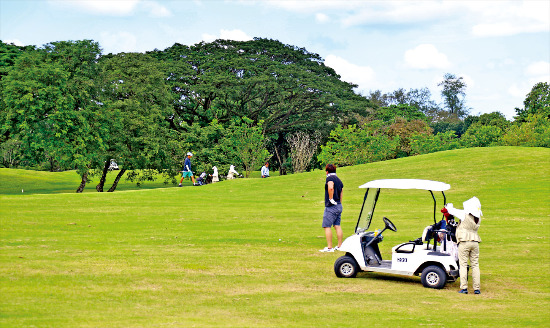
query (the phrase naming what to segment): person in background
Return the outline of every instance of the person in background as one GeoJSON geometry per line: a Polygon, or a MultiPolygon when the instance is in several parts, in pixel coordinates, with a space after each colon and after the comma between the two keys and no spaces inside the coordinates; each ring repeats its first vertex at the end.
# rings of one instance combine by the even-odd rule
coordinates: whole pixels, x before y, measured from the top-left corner
{"type": "Polygon", "coordinates": [[[341,227],[341,214],[343,210],[341,202],[342,200],[343,184],[336,174],[336,167],[332,164],[326,164],[326,171],[325,194],[325,208],[323,218],[322,226],[324,229],[327,242],[327,247],[319,251],[322,252],[332,252],[339,249],[341,246],[343,238],[343,233],[341,227]],[[333,225],[337,235],[338,246],[332,249],[332,232],[331,228],[333,225]]]}
{"type": "Polygon", "coordinates": [[[456,237],[458,244],[459,270],[460,280],[460,288],[459,293],[468,294],[467,267],[469,259],[472,270],[472,275],[474,294],[481,294],[480,286],[479,251],[479,244],[482,240],[478,234],[478,230],[480,226],[482,213],[480,201],[476,196],[462,203],[464,210],[456,209],[451,202],[445,206],[449,214],[460,220],[456,230],[456,237]]]}
{"type": "Polygon", "coordinates": [[[212,167],[213,171],[212,178],[212,183],[220,182],[219,181],[219,179],[218,170],[216,166],[214,166],[212,167]]]}
{"type": "Polygon", "coordinates": [[[235,166],[234,165],[230,165],[230,168],[228,172],[227,179],[227,180],[234,179],[235,179],[235,176],[238,176],[238,172],[235,170],[235,166]]]}
{"type": "Polygon", "coordinates": [[[182,173],[182,177],[179,184],[179,187],[182,187],[182,183],[185,178],[188,177],[192,180],[193,185],[195,185],[195,181],[192,170],[191,169],[191,157],[194,155],[190,152],[188,152],[184,163],[184,167],[182,173]]]}
{"type": "Polygon", "coordinates": [[[261,172],[261,178],[268,178],[269,176],[269,164],[267,161],[263,167],[262,165],[261,172]]]}

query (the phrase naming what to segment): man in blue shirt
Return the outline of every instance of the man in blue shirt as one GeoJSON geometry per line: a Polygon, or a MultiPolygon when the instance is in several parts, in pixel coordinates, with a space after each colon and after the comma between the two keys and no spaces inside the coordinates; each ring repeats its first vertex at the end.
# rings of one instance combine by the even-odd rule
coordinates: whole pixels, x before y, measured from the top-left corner
{"type": "Polygon", "coordinates": [[[343,210],[341,202],[342,200],[343,184],[336,174],[336,167],[332,164],[326,164],[326,174],[327,174],[325,186],[325,211],[324,211],[322,227],[324,228],[327,242],[327,247],[319,251],[322,252],[332,252],[339,249],[341,246],[343,238],[343,233],[340,225],[341,221],[341,214],[343,210]],[[333,225],[337,235],[338,242],[338,246],[332,249],[332,233],[331,228],[333,225]]]}
{"type": "Polygon", "coordinates": [[[190,152],[187,153],[187,158],[185,159],[184,166],[182,173],[182,177],[179,184],[179,187],[182,187],[182,183],[183,181],[186,177],[190,177],[193,183],[194,186],[195,182],[195,181],[192,170],[191,169],[191,157],[194,155],[190,152]]]}

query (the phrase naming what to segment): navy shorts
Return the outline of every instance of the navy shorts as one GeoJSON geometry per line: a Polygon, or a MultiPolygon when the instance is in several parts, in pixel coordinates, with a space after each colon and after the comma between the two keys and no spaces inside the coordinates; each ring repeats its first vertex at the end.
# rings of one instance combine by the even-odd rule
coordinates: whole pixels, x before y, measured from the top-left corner
{"type": "Polygon", "coordinates": [[[329,228],[333,226],[340,226],[341,224],[341,214],[343,210],[343,208],[341,204],[337,204],[329,207],[325,207],[325,209],[323,217],[322,227],[325,228],[329,228]]]}

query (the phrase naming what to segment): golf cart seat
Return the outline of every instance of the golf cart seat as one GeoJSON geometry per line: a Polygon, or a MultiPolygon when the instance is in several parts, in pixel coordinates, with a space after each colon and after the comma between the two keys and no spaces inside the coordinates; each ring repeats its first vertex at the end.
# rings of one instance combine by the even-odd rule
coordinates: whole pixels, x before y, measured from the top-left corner
{"type": "Polygon", "coordinates": [[[414,253],[416,246],[420,246],[424,243],[423,242],[421,238],[418,238],[414,240],[411,240],[408,242],[397,245],[392,248],[392,253],[414,253]]]}
{"type": "Polygon", "coordinates": [[[394,246],[392,249],[392,253],[413,253],[415,249],[416,244],[413,242],[409,242],[394,246]]]}

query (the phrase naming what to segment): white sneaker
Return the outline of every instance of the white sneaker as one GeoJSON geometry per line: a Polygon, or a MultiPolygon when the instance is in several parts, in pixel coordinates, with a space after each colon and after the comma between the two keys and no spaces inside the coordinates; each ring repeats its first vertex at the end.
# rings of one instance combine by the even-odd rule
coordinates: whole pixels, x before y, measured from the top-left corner
{"type": "Polygon", "coordinates": [[[334,251],[338,251],[341,249],[337,246],[333,248],[334,251]]]}
{"type": "Polygon", "coordinates": [[[334,252],[334,249],[332,248],[325,247],[324,249],[320,250],[320,252],[334,252]]]}

